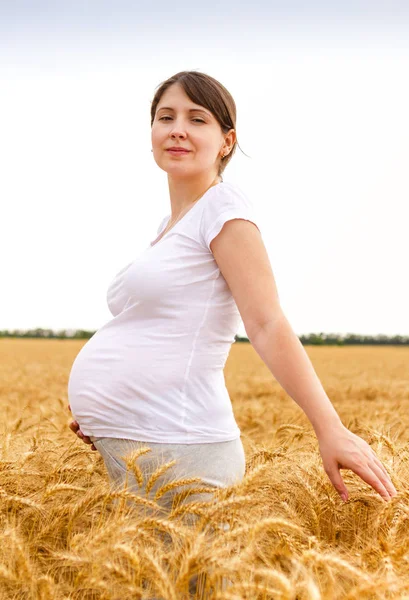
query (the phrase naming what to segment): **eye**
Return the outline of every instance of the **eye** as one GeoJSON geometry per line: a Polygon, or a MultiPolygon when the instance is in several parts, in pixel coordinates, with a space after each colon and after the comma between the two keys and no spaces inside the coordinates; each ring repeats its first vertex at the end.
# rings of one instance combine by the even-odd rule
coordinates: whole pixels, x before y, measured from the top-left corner
{"type": "MultiPolygon", "coordinates": [[[[191,119],[194,121],[199,121],[197,122],[205,123],[205,121],[201,119],[197,118],[191,119]]],[[[160,120],[164,120],[171,119],[171,117],[165,116],[162,117],[158,119],[160,120]]]]}

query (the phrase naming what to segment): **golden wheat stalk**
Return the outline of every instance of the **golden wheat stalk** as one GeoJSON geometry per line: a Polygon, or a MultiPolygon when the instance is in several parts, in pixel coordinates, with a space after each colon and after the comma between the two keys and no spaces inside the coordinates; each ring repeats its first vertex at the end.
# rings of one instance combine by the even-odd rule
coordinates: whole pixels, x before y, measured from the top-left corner
{"type": "Polygon", "coordinates": [[[1,449],[2,453],[0,458],[5,459],[8,453],[10,445],[10,442],[12,435],[9,431],[4,435],[3,439],[3,443],[1,449]]]}
{"type": "MultiPolygon", "coordinates": [[[[96,541],[101,541],[107,538],[112,534],[116,533],[129,523],[129,516],[124,511],[123,515],[111,513],[109,516],[107,512],[103,511],[102,515],[103,514],[107,519],[100,524],[99,523],[98,528],[93,529],[92,531],[84,530],[84,535],[87,535],[89,540],[96,541]]],[[[105,497],[106,493],[102,495],[105,497]]]]}
{"type": "MultiPolygon", "coordinates": [[[[157,533],[163,531],[176,537],[172,538],[175,540],[179,538],[181,542],[185,539],[186,533],[185,529],[176,525],[170,521],[153,517],[148,517],[137,521],[136,523],[120,528],[121,536],[122,539],[130,534],[136,534],[138,543],[143,539],[150,543],[157,541],[157,533]]],[[[94,538],[88,543],[94,545],[94,538]]]]}
{"type": "Polygon", "coordinates": [[[157,540],[155,533],[148,529],[144,529],[140,527],[138,522],[137,524],[124,528],[121,532],[121,537],[122,537],[128,534],[135,534],[136,537],[137,538],[131,541],[139,546],[144,542],[148,544],[154,544],[157,540]]]}
{"type": "MultiPolygon", "coordinates": [[[[360,600],[363,598],[372,598],[374,592],[378,599],[382,593],[381,599],[384,597],[383,593],[387,591],[389,592],[388,596],[390,597],[390,592],[400,593],[398,589],[394,590],[392,584],[387,580],[380,580],[379,578],[375,578],[375,580],[368,583],[367,581],[363,582],[358,582],[358,584],[351,589],[343,598],[343,600],[360,600]]],[[[391,596],[398,598],[400,600],[404,597],[401,596],[391,596]]]]}
{"type": "Polygon", "coordinates": [[[154,473],[151,476],[146,486],[146,494],[148,495],[155,483],[159,478],[160,476],[177,463],[177,461],[176,460],[172,460],[158,467],[154,473]]]}
{"type": "Polygon", "coordinates": [[[216,593],[213,600],[242,600],[247,597],[251,600],[259,596],[260,593],[264,593],[264,597],[268,598],[272,598],[275,600],[280,600],[284,598],[288,598],[288,595],[280,589],[268,587],[269,586],[252,582],[239,582],[231,586],[230,590],[216,593]]]}
{"type": "Polygon", "coordinates": [[[254,577],[259,576],[270,580],[276,584],[280,585],[284,592],[289,596],[291,595],[292,591],[292,585],[289,580],[284,574],[277,570],[272,568],[260,568],[262,567],[254,569],[253,574],[254,577]]]}
{"type": "Polygon", "coordinates": [[[2,580],[9,583],[14,584],[19,582],[20,580],[18,575],[14,573],[10,570],[4,565],[0,564],[0,582],[2,580]]]}
{"type": "Polygon", "coordinates": [[[84,533],[77,534],[71,538],[71,545],[74,547],[78,543],[74,541],[78,539],[81,544],[79,536],[87,536],[87,543],[95,546],[101,542],[107,540],[111,535],[121,531],[121,535],[129,522],[129,518],[125,512],[123,515],[117,515],[112,520],[112,522],[106,523],[95,531],[90,532],[86,530],[84,533]]]}
{"type": "Polygon", "coordinates": [[[209,486],[207,487],[194,487],[188,488],[176,494],[173,498],[173,508],[176,509],[190,496],[198,494],[214,494],[219,490],[214,487],[209,486]]]}
{"type": "Polygon", "coordinates": [[[317,585],[314,580],[309,576],[306,582],[305,579],[300,585],[296,587],[292,596],[294,598],[294,593],[298,595],[299,591],[302,596],[305,592],[307,599],[305,600],[321,600],[321,594],[319,589],[317,585]]]}
{"type": "Polygon", "coordinates": [[[174,518],[185,515],[196,515],[200,517],[205,521],[209,523],[213,519],[215,514],[227,508],[231,508],[235,506],[239,506],[252,499],[248,496],[240,496],[235,498],[222,501],[212,509],[213,503],[208,500],[186,503],[171,511],[170,517],[174,518]]]}
{"type": "Polygon", "coordinates": [[[220,591],[216,592],[212,599],[213,600],[244,600],[242,596],[237,593],[230,591],[229,591],[223,590],[225,591],[220,591]]]}
{"type": "Polygon", "coordinates": [[[192,567],[194,567],[196,571],[206,566],[205,558],[201,551],[208,541],[205,535],[201,534],[196,534],[193,538],[193,536],[187,539],[185,545],[180,554],[180,558],[178,574],[176,585],[184,585],[188,582],[192,567]]]}
{"type": "Polygon", "coordinates": [[[87,491],[86,488],[85,488],[78,486],[67,484],[53,484],[55,485],[51,486],[44,491],[42,498],[44,500],[53,495],[59,492],[64,491],[76,491],[81,492],[83,493],[87,491]]]}
{"type": "Polygon", "coordinates": [[[279,458],[285,456],[285,452],[281,449],[275,450],[269,450],[262,448],[256,452],[251,456],[247,462],[247,466],[252,466],[259,458],[265,462],[272,462],[279,458]]]}
{"type": "Polygon", "coordinates": [[[23,421],[23,417],[20,417],[16,422],[15,424],[11,426],[11,433],[15,433],[18,432],[19,428],[23,421]]]}
{"type": "Polygon", "coordinates": [[[125,489],[121,490],[118,490],[110,492],[105,496],[110,499],[120,498],[125,499],[129,499],[133,501],[137,504],[140,504],[153,509],[160,509],[160,507],[157,503],[153,501],[133,493],[125,489]]]}
{"type": "Polygon", "coordinates": [[[126,570],[110,561],[105,561],[101,563],[101,567],[116,577],[116,578],[129,584],[133,584],[133,578],[126,570]]]}
{"type": "Polygon", "coordinates": [[[12,549],[18,556],[13,556],[15,564],[15,571],[21,580],[34,582],[35,571],[28,553],[24,546],[24,541],[20,538],[15,530],[7,529],[3,535],[3,540],[10,539],[12,544],[12,549]]]}
{"type": "Polygon", "coordinates": [[[17,508],[21,508],[22,506],[26,506],[32,508],[36,510],[42,514],[44,514],[44,508],[33,500],[15,495],[9,495],[2,489],[0,489],[0,500],[17,508]]]}
{"type": "Polygon", "coordinates": [[[271,468],[271,463],[266,462],[259,465],[248,471],[247,472],[241,482],[237,483],[237,488],[243,488],[248,487],[259,474],[264,472],[269,468],[271,468]]]}
{"type": "Polygon", "coordinates": [[[226,509],[230,509],[233,507],[239,507],[246,504],[254,501],[253,496],[249,495],[244,495],[242,496],[238,496],[224,500],[220,501],[215,505],[210,505],[207,511],[207,515],[213,517],[217,514],[224,511],[226,509]]]}
{"type": "Polygon", "coordinates": [[[124,460],[127,469],[131,471],[134,475],[139,487],[142,487],[144,478],[141,469],[137,463],[137,459],[141,456],[146,454],[151,451],[151,447],[144,446],[137,449],[125,455],[120,457],[124,460]]]}
{"type": "Polygon", "coordinates": [[[54,518],[53,519],[54,515],[50,516],[50,514],[47,515],[47,521],[44,520],[43,525],[40,529],[40,526],[36,535],[36,543],[38,543],[42,540],[44,540],[49,536],[50,538],[54,538],[55,532],[57,525],[60,520],[60,515],[61,511],[58,509],[58,519],[54,518]]]}
{"type": "Polygon", "coordinates": [[[231,539],[248,534],[257,535],[260,531],[264,532],[266,530],[273,530],[281,532],[284,529],[297,534],[305,538],[310,536],[299,526],[284,519],[280,518],[267,518],[259,521],[242,526],[224,533],[222,543],[224,544],[231,539]]]}
{"type": "Polygon", "coordinates": [[[140,549],[146,562],[150,565],[153,571],[156,576],[153,580],[155,586],[160,595],[162,595],[169,600],[178,600],[176,593],[168,574],[164,568],[163,568],[158,559],[147,547],[141,547],[140,549]]]}
{"type": "MultiPolygon", "coordinates": [[[[112,583],[111,581],[105,581],[99,577],[92,577],[87,580],[87,585],[91,588],[95,588],[102,594],[99,596],[100,600],[112,600],[113,596],[112,583]]],[[[131,585],[121,582],[121,597],[128,597],[126,594],[129,594],[130,598],[140,600],[144,595],[146,591],[141,587],[134,583],[131,585]]]]}
{"type": "Polygon", "coordinates": [[[197,483],[202,482],[202,478],[198,477],[194,477],[192,478],[188,478],[176,480],[173,480],[162,486],[156,491],[155,496],[155,500],[157,500],[163,496],[167,492],[177,487],[185,485],[189,485],[193,483],[197,483]]]}
{"type": "Polygon", "coordinates": [[[70,450],[75,447],[77,442],[75,440],[67,450],[67,455],[65,458],[61,458],[61,465],[57,464],[55,468],[51,472],[52,474],[59,473],[59,469],[64,467],[67,463],[77,456],[80,456],[89,458],[88,451],[86,448],[80,448],[76,450],[70,450]],[[68,454],[68,449],[70,451],[68,454]]]}
{"type": "Polygon", "coordinates": [[[206,517],[206,510],[208,507],[210,501],[197,501],[183,504],[177,508],[173,509],[170,514],[170,518],[174,519],[175,518],[187,514],[197,514],[195,515],[206,517]]]}
{"type": "Polygon", "coordinates": [[[372,430],[370,433],[370,437],[372,438],[369,443],[375,440],[381,445],[383,441],[385,444],[390,450],[394,457],[397,453],[397,449],[396,447],[390,438],[385,434],[376,430],[372,430]]]}
{"type": "Polygon", "coordinates": [[[106,492],[96,492],[92,495],[89,495],[79,502],[77,502],[74,506],[69,508],[69,520],[67,525],[68,535],[71,536],[72,532],[72,528],[75,520],[78,516],[86,510],[94,506],[100,502],[106,500],[106,492]]]}
{"type": "Polygon", "coordinates": [[[8,472],[12,470],[14,471],[16,466],[16,462],[14,461],[0,460],[0,473],[1,471],[4,475],[4,472],[8,472]]]}
{"type": "Polygon", "coordinates": [[[5,476],[11,475],[15,477],[16,475],[19,476],[34,476],[43,478],[44,477],[44,473],[38,471],[30,470],[26,470],[22,468],[18,467],[14,468],[16,469],[12,469],[8,470],[2,474],[3,478],[5,476]]]}
{"type": "Polygon", "coordinates": [[[58,597],[57,588],[54,581],[51,576],[46,574],[42,575],[37,579],[35,589],[35,593],[38,600],[55,600],[56,597],[58,597]]]}
{"type": "Polygon", "coordinates": [[[91,473],[94,469],[93,465],[81,466],[76,466],[64,465],[59,469],[59,473],[73,473],[78,474],[86,472],[89,472],[90,466],[92,470],[91,473]]]}
{"type": "Polygon", "coordinates": [[[303,426],[295,425],[297,424],[286,423],[277,428],[276,433],[276,434],[280,432],[281,431],[292,430],[301,432],[305,432],[307,431],[305,427],[303,426]]]}
{"type": "Polygon", "coordinates": [[[92,564],[92,557],[83,557],[67,552],[63,552],[59,551],[57,552],[50,552],[53,558],[60,561],[65,561],[70,564],[77,565],[85,565],[92,564]]]}
{"type": "MultiPolygon", "coordinates": [[[[103,595],[102,594],[101,599],[106,600],[110,600],[112,597],[112,582],[108,581],[104,581],[101,577],[90,577],[87,581],[89,586],[96,589],[100,592],[102,591],[103,595]],[[106,596],[104,593],[105,590],[106,596]]],[[[139,595],[134,596],[139,600],[139,595]]],[[[132,591],[134,591],[133,586],[132,587],[132,591]]]]}
{"type": "Polygon", "coordinates": [[[365,572],[353,566],[338,556],[324,553],[320,553],[312,549],[304,551],[301,559],[304,563],[304,564],[310,560],[313,562],[319,563],[337,568],[352,577],[355,577],[368,583],[372,581],[370,577],[365,574],[365,572]]]}
{"type": "Polygon", "coordinates": [[[150,527],[150,528],[162,530],[170,534],[179,535],[185,535],[185,529],[179,525],[174,524],[173,522],[167,519],[148,517],[150,518],[145,518],[138,523],[139,527],[150,527]]]}
{"type": "Polygon", "coordinates": [[[139,573],[141,566],[141,562],[140,557],[134,550],[130,545],[124,543],[118,542],[112,547],[113,551],[117,551],[122,553],[128,558],[130,563],[139,575],[139,573]]]}

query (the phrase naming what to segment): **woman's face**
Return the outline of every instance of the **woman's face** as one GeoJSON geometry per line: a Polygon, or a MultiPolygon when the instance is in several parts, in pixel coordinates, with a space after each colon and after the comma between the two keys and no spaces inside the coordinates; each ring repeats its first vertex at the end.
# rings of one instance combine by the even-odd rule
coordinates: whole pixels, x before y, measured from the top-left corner
{"type": "Polygon", "coordinates": [[[226,154],[225,139],[220,126],[215,117],[205,108],[192,102],[179,84],[175,83],[166,90],[159,101],[151,131],[151,138],[154,158],[159,167],[172,176],[180,177],[193,176],[209,172],[217,174],[218,162],[223,149],[226,154]],[[167,149],[172,147],[179,147],[189,150],[189,153],[171,154],[167,149]]]}

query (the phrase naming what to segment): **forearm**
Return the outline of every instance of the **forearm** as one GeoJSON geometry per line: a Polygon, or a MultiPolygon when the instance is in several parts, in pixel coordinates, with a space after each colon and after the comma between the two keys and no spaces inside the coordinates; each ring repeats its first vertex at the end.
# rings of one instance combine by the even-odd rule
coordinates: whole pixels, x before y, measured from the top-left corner
{"type": "Polygon", "coordinates": [[[332,424],[342,425],[340,418],[328,397],[316,373],[310,360],[299,339],[283,313],[280,317],[259,329],[249,340],[256,351],[270,370],[277,381],[294,401],[300,406],[310,421],[318,437],[332,424]]]}

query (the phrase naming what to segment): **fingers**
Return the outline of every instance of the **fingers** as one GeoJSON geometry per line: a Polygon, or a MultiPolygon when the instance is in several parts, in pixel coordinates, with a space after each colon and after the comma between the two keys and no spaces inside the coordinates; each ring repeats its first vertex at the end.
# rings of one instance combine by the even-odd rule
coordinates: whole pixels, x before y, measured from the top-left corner
{"type": "Polygon", "coordinates": [[[79,428],[78,430],[76,433],[76,434],[82,441],[88,445],[91,445],[91,449],[93,450],[97,450],[97,449],[88,435],[87,437],[79,428]]]}
{"type": "Polygon", "coordinates": [[[79,430],[79,425],[77,421],[73,421],[69,424],[69,428],[75,433],[77,433],[79,430]]]}
{"type": "Polygon", "coordinates": [[[69,424],[69,428],[83,441],[87,444],[90,445],[90,444],[94,447],[91,449],[96,449],[91,440],[89,436],[84,435],[82,431],[81,432],[80,427],[77,421],[73,421],[69,424]]]}
{"type": "MultiPolygon", "coordinates": [[[[372,462],[366,465],[355,465],[349,469],[351,469],[377,492],[379,493],[383,500],[388,501],[397,494],[396,490],[388,475],[385,475],[384,470],[377,464],[374,459],[372,462]]],[[[346,487],[338,468],[332,467],[334,468],[326,468],[325,470],[334,487],[343,499],[346,500],[348,496],[346,487]]]]}
{"type": "Polygon", "coordinates": [[[356,473],[360,478],[368,484],[386,501],[388,501],[398,494],[384,466],[379,459],[376,454],[365,441],[346,429],[344,429],[336,435],[334,440],[329,443],[326,437],[320,438],[320,449],[323,460],[325,470],[335,488],[342,497],[347,490],[338,469],[349,469],[356,473]]]}
{"type": "Polygon", "coordinates": [[[384,475],[386,470],[378,458],[378,461],[375,460],[371,463],[369,465],[388,492],[391,498],[397,495],[397,491],[392,482],[388,474],[384,475]]]}
{"type": "Polygon", "coordinates": [[[388,479],[389,477],[389,475],[386,469],[379,459],[375,452],[371,449],[372,451],[372,457],[377,465],[380,467],[386,476],[388,479]]]}
{"type": "Polygon", "coordinates": [[[83,441],[87,444],[91,444],[93,443],[90,438],[90,437],[85,435],[78,427],[78,430],[76,431],[76,435],[83,441]]]}
{"type": "Polygon", "coordinates": [[[390,501],[390,496],[385,486],[378,476],[378,474],[382,473],[382,478],[384,479],[383,471],[373,463],[370,465],[355,464],[353,467],[350,467],[358,476],[371,486],[374,490],[378,492],[382,498],[386,501],[390,501]]]}
{"type": "Polygon", "coordinates": [[[76,434],[82,439],[82,441],[89,445],[93,444],[93,443],[89,437],[90,436],[86,436],[81,432],[80,431],[76,434]]]}
{"type": "Polygon", "coordinates": [[[343,500],[347,502],[348,496],[348,491],[346,487],[340,472],[338,468],[335,466],[332,468],[326,467],[325,470],[334,487],[340,495],[343,500]]]}
{"type": "Polygon", "coordinates": [[[372,457],[373,461],[378,468],[383,472],[383,477],[380,473],[380,478],[386,488],[392,497],[396,495],[397,491],[390,478],[389,474],[384,466],[371,447],[372,453],[372,457]]]}

